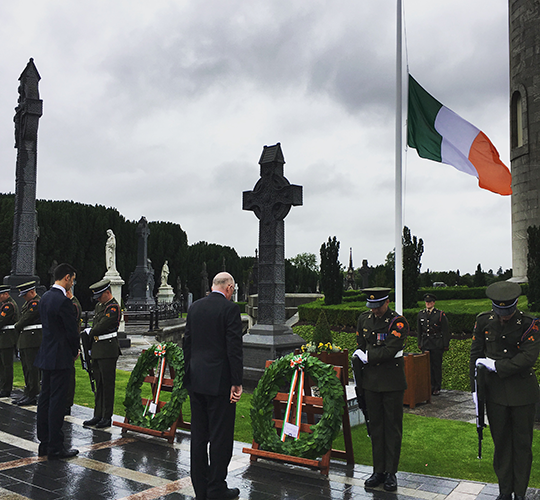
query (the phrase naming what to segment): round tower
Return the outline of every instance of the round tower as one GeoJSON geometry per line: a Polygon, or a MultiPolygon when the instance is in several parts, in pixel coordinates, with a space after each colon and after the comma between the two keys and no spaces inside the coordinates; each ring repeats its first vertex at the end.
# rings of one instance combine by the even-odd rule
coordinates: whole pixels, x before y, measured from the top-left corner
{"type": "Polygon", "coordinates": [[[527,275],[527,228],[532,225],[540,226],[540,2],[536,0],[509,0],[510,91],[510,151],[512,178],[512,260],[514,280],[519,281],[525,280],[527,275]]]}

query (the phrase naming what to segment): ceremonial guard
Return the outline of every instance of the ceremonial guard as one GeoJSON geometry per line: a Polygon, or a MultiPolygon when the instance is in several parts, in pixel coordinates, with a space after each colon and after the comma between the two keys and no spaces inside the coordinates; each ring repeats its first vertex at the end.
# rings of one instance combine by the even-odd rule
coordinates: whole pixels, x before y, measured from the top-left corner
{"type": "Polygon", "coordinates": [[[36,293],[36,282],[32,281],[18,286],[19,297],[23,297],[25,302],[21,310],[21,317],[14,326],[18,336],[17,346],[19,350],[21,363],[25,381],[25,386],[23,394],[20,398],[14,399],[12,403],[22,406],[37,405],[37,397],[40,391],[40,371],[34,364],[42,339],[42,328],[38,306],[41,297],[36,293]]]}
{"type": "Polygon", "coordinates": [[[419,312],[417,319],[417,328],[418,346],[422,352],[429,352],[430,360],[431,384],[431,390],[433,395],[440,395],[442,380],[442,364],[444,351],[449,349],[450,335],[448,320],[444,312],[435,307],[436,295],[428,293],[423,296],[426,308],[419,312]]]}
{"type": "Polygon", "coordinates": [[[357,329],[357,349],[354,353],[363,363],[361,380],[368,412],[372,444],[373,466],[374,472],[365,482],[365,487],[372,488],[383,484],[385,491],[395,491],[397,487],[396,473],[398,469],[402,438],[403,404],[404,392],[407,386],[405,377],[403,355],[404,342],[409,330],[409,326],[405,318],[389,308],[389,288],[369,288],[361,290],[367,294],[367,306],[370,310],[360,314],[357,329]]]}
{"type": "Polygon", "coordinates": [[[471,385],[476,401],[475,373],[480,365],[487,369],[485,380],[485,391],[486,407],[489,425],[494,444],[494,455],[493,466],[498,479],[500,495],[497,500],[511,500],[513,492],[515,500],[525,499],[532,463],[532,444],[536,405],[540,398],[538,383],[533,367],[539,355],[540,347],[539,322],[536,318],[517,309],[518,298],[521,293],[520,284],[509,282],[496,282],[487,287],[486,294],[492,301],[492,310],[478,315],[474,329],[470,361],[470,371],[471,385]]]}
{"type": "Polygon", "coordinates": [[[111,427],[114,404],[116,365],[118,357],[121,354],[118,341],[117,334],[121,313],[119,305],[112,295],[110,280],[102,280],[89,287],[93,294],[93,299],[98,301],[95,310],[93,325],[89,330],[92,370],[96,385],[94,417],[82,423],[87,426],[95,426],[99,428],[111,427]]]}
{"type": "Polygon", "coordinates": [[[14,325],[18,319],[18,307],[14,301],[10,297],[10,285],[0,285],[0,397],[10,397],[13,385],[13,368],[14,348],[16,344],[17,337],[14,325]]]}
{"type": "MultiPolygon", "coordinates": [[[[73,369],[71,370],[69,384],[67,394],[67,399],[66,404],[65,415],[71,415],[71,408],[74,403],[74,399],[76,384],[76,380],[75,359],[73,369]]],[[[71,290],[66,293],[67,297],[71,300],[76,312],[78,326],[81,327],[82,308],[80,303],[78,299],[73,294],[71,290]]]]}

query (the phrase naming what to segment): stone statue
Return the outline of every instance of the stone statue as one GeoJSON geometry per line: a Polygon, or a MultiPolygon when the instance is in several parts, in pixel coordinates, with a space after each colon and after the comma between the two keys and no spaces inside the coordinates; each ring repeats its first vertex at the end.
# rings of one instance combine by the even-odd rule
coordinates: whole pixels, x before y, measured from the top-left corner
{"type": "Polygon", "coordinates": [[[169,273],[168,260],[165,260],[161,272],[161,284],[160,286],[164,287],[168,285],[168,279],[169,273]]]}
{"type": "Polygon", "coordinates": [[[108,238],[106,242],[105,251],[106,264],[107,272],[111,273],[112,272],[117,272],[116,265],[116,239],[114,234],[112,230],[108,228],[107,232],[108,238]]]}

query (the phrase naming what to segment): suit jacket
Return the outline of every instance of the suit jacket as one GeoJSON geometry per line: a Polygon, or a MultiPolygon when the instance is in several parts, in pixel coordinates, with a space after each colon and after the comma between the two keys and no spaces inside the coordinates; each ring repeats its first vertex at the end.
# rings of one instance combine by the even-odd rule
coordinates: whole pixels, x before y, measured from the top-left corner
{"type": "Polygon", "coordinates": [[[185,383],[188,390],[199,393],[213,396],[230,394],[231,385],[242,385],[243,367],[242,334],[242,326],[240,312],[238,305],[228,300],[220,292],[212,292],[207,296],[193,303],[188,313],[183,345],[185,360],[185,383]]]}
{"type": "Polygon", "coordinates": [[[375,392],[385,392],[405,390],[407,386],[404,369],[403,350],[405,339],[409,331],[409,326],[405,318],[389,308],[381,318],[377,318],[372,311],[365,311],[359,317],[357,329],[357,346],[368,353],[368,363],[363,367],[362,388],[375,392]]]}
{"type": "Polygon", "coordinates": [[[486,393],[487,401],[506,406],[519,406],[537,403],[540,399],[540,393],[536,376],[533,369],[540,352],[540,342],[539,323],[537,319],[530,315],[518,310],[506,324],[501,324],[497,315],[492,311],[481,313],[477,318],[473,333],[473,338],[471,348],[470,369],[471,388],[474,392],[474,380],[476,360],[483,357],[487,357],[495,360],[496,372],[487,372],[486,377],[486,393]]]}
{"type": "Polygon", "coordinates": [[[38,368],[45,370],[51,370],[68,369],[73,367],[73,361],[79,351],[79,338],[78,327],[75,309],[70,299],[58,288],[52,288],[43,295],[39,303],[39,309],[42,325],[42,342],[34,364],[38,368]]]}

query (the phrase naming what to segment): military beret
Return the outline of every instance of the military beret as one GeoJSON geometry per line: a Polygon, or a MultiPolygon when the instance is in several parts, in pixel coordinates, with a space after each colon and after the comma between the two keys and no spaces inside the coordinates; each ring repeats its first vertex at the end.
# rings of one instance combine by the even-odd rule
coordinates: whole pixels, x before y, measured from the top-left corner
{"type": "Polygon", "coordinates": [[[16,287],[19,292],[19,297],[23,296],[28,292],[36,288],[36,281],[32,281],[22,284],[21,284],[16,287]]]}
{"type": "Polygon", "coordinates": [[[522,292],[521,286],[517,283],[505,281],[499,281],[501,282],[496,282],[488,286],[486,290],[486,296],[492,300],[492,306],[494,311],[501,316],[506,316],[511,314],[515,311],[518,299],[522,292]]]}
{"type": "Polygon", "coordinates": [[[374,287],[376,288],[370,288],[362,289],[362,292],[366,293],[367,299],[366,307],[373,309],[382,306],[389,297],[390,288],[374,287]]]}
{"type": "Polygon", "coordinates": [[[90,286],[89,288],[93,293],[93,299],[97,299],[101,296],[103,292],[110,288],[110,280],[106,279],[104,279],[90,286]]]}
{"type": "Polygon", "coordinates": [[[2,284],[1,286],[0,284],[0,293],[2,293],[9,292],[11,288],[10,285],[6,285],[2,284]]]}
{"type": "Polygon", "coordinates": [[[425,302],[436,301],[437,299],[435,295],[431,293],[426,293],[423,297],[423,299],[425,302]]]}

